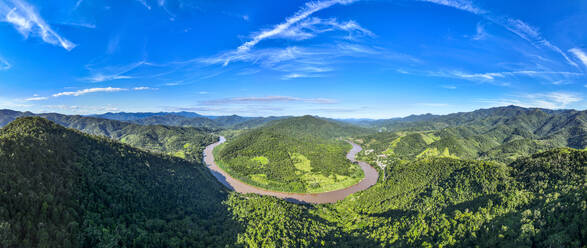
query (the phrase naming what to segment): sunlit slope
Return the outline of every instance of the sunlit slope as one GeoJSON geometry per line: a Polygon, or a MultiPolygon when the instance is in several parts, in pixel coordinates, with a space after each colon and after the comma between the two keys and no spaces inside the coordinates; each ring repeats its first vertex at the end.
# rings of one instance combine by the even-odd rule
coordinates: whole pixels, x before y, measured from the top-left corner
{"type": "Polygon", "coordinates": [[[387,177],[369,189],[353,195],[339,203],[320,207],[295,205],[268,197],[231,195],[228,202],[234,214],[247,223],[247,229],[238,242],[251,246],[352,247],[580,247],[585,243],[587,210],[586,206],[585,179],[587,171],[587,151],[561,148],[521,158],[509,165],[500,163],[449,158],[430,158],[413,161],[397,161],[385,168],[387,177]]]}
{"type": "Polygon", "coordinates": [[[360,137],[356,140],[363,143],[367,156],[376,161],[376,155],[380,160],[392,157],[403,159],[412,159],[424,157],[456,157],[470,159],[480,159],[510,162],[519,157],[558,147],[569,147],[583,149],[587,144],[587,112],[570,110],[566,111],[555,111],[540,109],[529,109],[512,106],[426,118],[422,120],[418,119],[414,121],[394,122],[388,125],[389,128],[403,131],[380,132],[376,134],[360,137]]]}
{"type": "Polygon", "coordinates": [[[256,186],[279,191],[296,192],[324,192],[346,187],[358,182],[363,176],[362,171],[358,166],[349,162],[345,157],[351,146],[345,142],[336,138],[359,134],[367,131],[356,127],[309,116],[304,116],[275,121],[266,126],[246,132],[236,137],[218,150],[217,157],[220,162],[220,166],[236,177],[248,183],[256,186]]]}

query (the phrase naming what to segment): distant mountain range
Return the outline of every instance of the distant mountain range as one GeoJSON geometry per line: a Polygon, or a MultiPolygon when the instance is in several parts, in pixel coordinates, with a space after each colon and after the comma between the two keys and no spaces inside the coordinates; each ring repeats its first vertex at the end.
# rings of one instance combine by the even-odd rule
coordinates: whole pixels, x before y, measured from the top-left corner
{"type": "Polygon", "coordinates": [[[76,115],[66,115],[54,113],[40,114],[34,114],[30,112],[21,112],[9,110],[0,110],[0,126],[3,126],[13,121],[19,117],[30,117],[35,116],[45,118],[63,126],[76,129],[88,134],[103,136],[117,140],[136,147],[156,152],[178,156],[193,161],[201,159],[201,148],[206,145],[212,143],[217,139],[216,135],[211,134],[212,130],[204,127],[182,127],[155,125],[141,125],[128,122],[92,117],[88,117],[76,115]]]}
{"type": "Polygon", "coordinates": [[[96,115],[90,115],[93,117],[124,121],[144,125],[162,125],[173,126],[196,127],[202,127],[222,129],[234,129],[253,128],[264,124],[270,121],[280,119],[286,118],[286,116],[278,117],[245,117],[236,115],[224,116],[206,116],[191,112],[167,112],[145,113],[129,113],[122,112],[118,113],[108,113],[96,115]]]}

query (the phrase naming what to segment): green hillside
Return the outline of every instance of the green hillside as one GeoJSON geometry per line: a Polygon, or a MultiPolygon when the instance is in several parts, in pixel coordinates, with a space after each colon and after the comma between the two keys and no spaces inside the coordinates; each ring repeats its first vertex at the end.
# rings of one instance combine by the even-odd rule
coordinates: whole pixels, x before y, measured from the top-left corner
{"type": "Polygon", "coordinates": [[[23,112],[4,110],[0,110],[0,127],[19,117],[24,116],[39,116],[55,122],[66,127],[73,128],[89,134],[103,136],[118,140],[129,145],[155,152],[173,155],[192,161],[201,161],[203,148],[217,140],[217,136],[211,134],[211,130],[206,128],[178,127],[155,125],[148,126],[113,120],[91,117],[86,117],[75,115],[65,115],[52,113],[46,114],[34,114],[27,112],[23,112]]]}
{"type": "Polygon", "coordinates": [[[309,116],[304,116],[275,121],[264,127],[252,130],[239,135],[216,150],[217,158],[221,167],[234,176],[250,184],[260,187],[279,191],[294,192],[324,192],[346,187],[357,183],[363,176],[362,170],[358,166],[351,163],[344,157],[352,146],[345,142],[334,138],[348,136],[364,132],[362,129],[309,116]]]}
{"type": "MultiPolygon", "coordinates": [[[[227,192],[204,167],[178,158],[150,153],[107,139],[64,128],[42,118],[29,117],[16,120],[0,130],[0,247],[583,247],[587,244],[585,220],[587,216],[587,151],[568,148],[553,149],[517,158],[511,163],[463,159],[450,156],[422,156],[416,159],[390,159],[381,172],[385,174],[376,185],[364,191],[356,193],[335,204],[299,205],[271,197],[227,192]]],[[[335,140],[315,137],[338,137],[364,131],[344,126],[337,131],[303,136],[304,124],[319,131],[323,120],[312,117],[301,117],[290,121],[284,120],[236,136],[231,142],[242,140],[243,147],[234,152],[252,152],[258,148],[269,151],[296,148],[292,146],[268,148],[282,143],[286,145],[295,133],[296,141],[319,150],[324,145],[331,149],[323,152],[337,151],[339,143],[335,140]],[[273,137],[277,141],[262,146],[273,137]]],[[[381,133],[383,142],[371,144],[393,143],[402,147],[400,136],[407,143],[431,144],[443,139],[432,132],[403,132],[390,135],[381,133]]],[[[257,164],[270,164],[272,158],[251,154],[257,164]]]]}
{"type": "Polygon", "coordinates": [[[365,151],[364,158],[373,161],[382,161],[396,158],[403,159],[412,159],[424,157],[458,157],[468,159],[494,160],[509,163],[519,157],[558,147],[569,147],[581,149],[587,147],[587,111],[555,111],[539,109],[528,109],[516,107],[502,107],[492,109],[425,118],[424,120],[396,122],[394,129],[406,129],[401,131],[382,132],[357,138],[357,142],[363,143],[365,151]]]}
{"type": "Polygon", "coordinates": [[[239,225],[233,222],[221,202],[227,198],[227,191],[202,167],[171,157],[151,154],[110,140],[87,135],[60,126],[39,117],[28,117],[16,120],[0,130],[0,247],[223,247],[235,242],[239,225]]]}
{"type": "Polygon", "coordinates": [[[251,247],[458,247],[582,247],[586,246],[587,192],[585,188],[587,173],[587,152],[570,149],[556,149],[516,160],[510,166],[499,163],[445,158],[437,158],[398,162],[385,167],[387,178],[365,191],[355,194],[336,204],[316,206],[296,205],[268,197],[231,195],[228,202],[235,216],[245,223],[246,231],[239,236],[239,243],[251,247]]]}

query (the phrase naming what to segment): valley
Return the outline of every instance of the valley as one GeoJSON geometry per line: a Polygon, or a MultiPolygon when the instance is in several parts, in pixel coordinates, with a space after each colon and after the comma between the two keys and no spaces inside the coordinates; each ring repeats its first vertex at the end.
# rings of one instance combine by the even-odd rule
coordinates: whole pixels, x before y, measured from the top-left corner
{"type": "MultiPolygon", "coordinates": [[[[312,116],[286,117],[259,121],[256,128],[215,129],[138,124],[109,119],[53,114],[35,114],[3,110],[0,119],[8,123],[0,131],[0,244],[4,247],[41,247],[254,247],[420,247],[424,246],[479,247],[582,247],[585,243],[587,156],[587,120],[584,111],[556,111],[508,106],[454,115],[361,123],[351,123],[312,116]],[[338,184],[334,181],[308,181],[309,176],[333,178],[346,173],[357,176],[348,184],[338,184]],[[185,157],[177,152],[188,148],[191,155],[185,157]],[[259,185],[265,180],[275,181],[273,186],[259,185]],[[297,184],[303,192],[287,192],[297,184]]],[[[157,118],[169,118],[164,113],[157,118]]]]}
{"type": "Polygon", "coordinates": [[[204,151],[204,161],[207,166],[216,179],[229,189],[243,194],[252,193],[260,195],[272,196],[283,199],[290,202],[297,203],[308,203],[315,204],[334,203],[342,200],[349,195],[366,189],[372,186],[378,181],[379,173],[375,169],[365,162],[355,160],[356,155],[363,149],[358,145],[351,142],[352,148],[346,156],[352,163],[357,162],[360,166],[365,176],[357,183],[348,187],[322,193],[291,193],[271,191],[267,190],[247,184],[233,177],[217,165],[214,159],[214,149],[225,142],[225,138],[221,136],[219,141],[206,147],[204,151]]]}

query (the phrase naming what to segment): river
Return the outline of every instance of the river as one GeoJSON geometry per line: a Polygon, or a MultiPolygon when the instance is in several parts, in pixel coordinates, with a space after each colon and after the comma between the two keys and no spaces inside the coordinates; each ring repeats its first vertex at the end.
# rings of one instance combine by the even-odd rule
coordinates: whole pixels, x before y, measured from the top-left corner
{"type": "Polygon", "coordinates": [[[250,185],[232,177],[218,166],[214,160],[213,149],[222,143],[227,142],[225,138],[221,136],[219,141],[206,147],[204,151],[204,159],[205,163],[215,178],[229,189],[241,193],[252,193],[277,197],[291,202],[300,203],[309,203],[314,204],[333,203],[342,200],[351,194],[367,189],[377,182],[379,175],[376,169],[364,162],[360,161],[356,161],[355,156],[362,150],[361,146],[349,141],[346,141],[352,145],[352,149],[347,153],[346,157],[352,162],[357,162],[363,171],[365,176],[359,183],[346,188],[333,191],[320,193],[292,193],[271,191],[250,185]]]}

